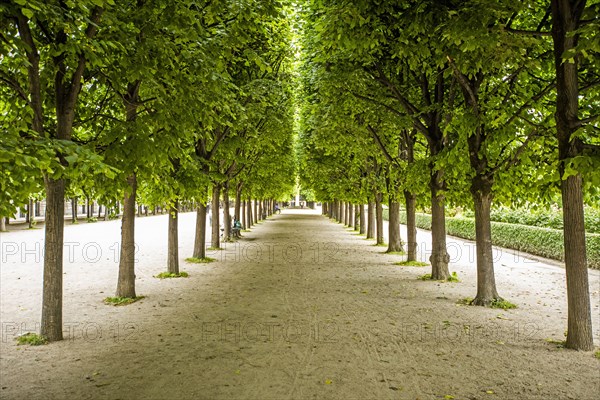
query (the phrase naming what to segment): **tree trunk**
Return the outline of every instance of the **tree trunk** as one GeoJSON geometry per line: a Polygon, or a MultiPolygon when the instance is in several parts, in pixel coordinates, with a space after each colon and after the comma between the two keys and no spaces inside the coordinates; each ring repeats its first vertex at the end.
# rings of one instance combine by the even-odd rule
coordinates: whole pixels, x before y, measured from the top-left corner
{"type": "Polygon", "coordinates": [[[432,172],[430,183],[431,195],[432,223],[431,229],[432,233],[432,253],[430,257],[430,261],[432,266],[432,279],[437,280],[446,280],[450,276],[448,266],[449,260],[449,256],[447,252],[446,241],[445,218],[445,213],[444,196],[437,194],[442,188],[440,171],[432,172]]]}
{"type": "Polygon", "coordinates": [[[193,257],[201,259],[206,258],[206,219],[207,209],[206,204],[200,203],[197,205],[196,220],[196,230],[193,257]]]}
{"type": "Polygon", "coordinates": [[[348,225],[350,228],[354,228],[354,206],[352,203],[348,203],[348,225]]]}
{"type": "Polygon", "coordinates": [[[389,222],[388,226],[389,236],[389,242],[387,252],[404,252],[400,231],[400,217],[399,202],[390,200],[389,203],[389,222]]]}
{"type": "Polygon", "coordinates": [[[352,206],[350,202],[346,202],[345,205],[345,225],[349,227],[353,224],[351,224],[352,212],[352,206]]]}
{"type": "Polygon", "coordinates": [[[124,205],[122,221],[121,242],[118,282],[117,286],[116,297],[136,298],[135,285],[135,206],[137,186],[137,179],[135,173],[127,178],[128,187],[124,199],[124,205]]]}
{"type": "Polygon", "coordinates": [[[384,238],[383,223],[382,205],[383,195],[382,193],[376,193],[375,198],[375,202],[376,224],[376,245],[385,244],[384,238]]]}
{"type": "Polygon", "coordinates": [[[72,222],[73,224],[77,223],[77,203],[77,198],[73,197],[71,200],[72,216],[72,222]]]}
{"type": "Polygon", "coordinates": [[[328,216],[331,220],[333,218],[335,206],[334,207],[334,202],[329,202],[328,205],[328,216]]]}
{"type": "Polygon", "coordinates": [[[64,203],[65,183],[64,179],[54,180],[45,176],[46,200],[44,257],[43,290],[41,325],[41,335],[51,341],[63,340],[62,323],[63,274],[64,212],[64,203]]]}
{"type": "Polygon", "coordinates": [[[247,200],[246,204],[247,204],[246,210],[247,214],[246,216],[247,220],[247,223],[246,228],[249,229],[251,228],[253,224],[252,211],[252,204],[251,200],[247,200]]]}
{"type": "Polygon", "coordinates": [[[361,204],[357,207],[359,207],[359,234],[361,234],[361,235],[366,233],[366,223],[365,208],[364,204],[361,204]]]}
{"type": "Polygon", "coordinates": [[[241,182],[237,184],[236,189],[236,194],[234,212],[234,218],[239,221],[241,222],[242,218],[241,217],[241,205],[242,199],[241,201],[242,188],[242,184],[241,182]]]}
{"type": "Polygon", "coordinates": [[[359,229],[360,209],[358,204],[357,204],[355,205],[354,206],[354,210],[353,227],[355,231],[358,231],[359,229]]]}
{"type": "Polygon", "coordinates": [[[5,232],[7,231],[6,224],[6,218],[4,217],[0,217],[0,232],[5,232]]]}
{"type": "Polygon", "coordinates": [[[229,185],[226,181],[223,186],[223,201],[224,205],[223,212],[224,216],[223,217],[224,230],[223,235],[223,241],[229,241],[231,234],[230,230],[231,226],[230,206],[229,193],[229,185]]]}
{"type": "Polygon", "coordinates": [[[578,105],[579,92],[578,83],[578,60],[576,56],[572,62],[563,61],[564,52],[575,49],[579,38],[574,32],[578,29],[586,1],[552,0],[552,34],[554,45],[555,66],[557,83],[556,118],[559,158],[559,167],[563,208],[564,251],[566,274],[568,309],[568,325],[566,347],[574,349],[588,351],[594,348],[593,340],[587,263],[581,174],[565,177],[565,164],[568,160],[581,154],[583,149],[581,139],[573,135],[579,126],[578,105]]]}
{"type": "Polygon", "coordinates": [[[375,237],[375,226],[374,203],[370,202],[369,201],[367,208],[367,228],[366,237],[367,239],[371,239],[375,237]]]}
{"type": "Polygon", "coordinates": [[[215,249],[220,248],[220,189],[221,189],[219,184],[213,184],[212,203],[212,224],[211,247],[215,249]]]}
{"type": "Polygon", "coordinates": [[[253,220],[254,222],[258,222],[260,219],[258,211],[258,202],[257,200],[253,200],[253,212],[254,210],[253,216],[253,220]]]}
{"type": "Polygon", "coordinates": [[[88,219],[91,218],[91,214],[92,212],[90,200],[89,196],[86,196],[86,202],[87,210],[86,216],[88,219]]]}
{"type": "Polygon", "coordinates": [[[33,199],[29,199],[28,206],[28,210],[27,214],[28,218],[28,226],[30,229],[34,227],[35,223],[35,221],[34,200],[33,199]]]}
{"type": "Polygon", "coordinates": [[[490,215],[492,199],[490,182],[489,187],[472,190],[475,212],[477,271],[477,294],[472,303],[473,305],[488,306],[495,300],[500,299],[496,288],[493,259],[490,215]]]}
{"type": "Polygon", "coordinates": [[[417,240],[416,217],[416,196],[409,191],[405,190],[404,192],[405,200],[407,223],[407,261],[417,261],[417,240]]]}
{"type": "Polygon", "coordinates": [[[178,208],[179,204],[178,201],[175,201],[174,205],[170,208],[168,218],[168,262],[167,269],[169,273],[179,274],[179,264],[178,241],[178,208]]]}
{"type": "Polygon", "coordinates": [[[323,202],[322,205],[322,215],[327,215],[328,211],[328,204],[327,202],[323,202]]]}
{"type": "Polygon", "coordinates": [[[246,230],[248,227],[246,219],[246,201],[242,200],[241,199],[240,222],[245,226],[246,230]]]}

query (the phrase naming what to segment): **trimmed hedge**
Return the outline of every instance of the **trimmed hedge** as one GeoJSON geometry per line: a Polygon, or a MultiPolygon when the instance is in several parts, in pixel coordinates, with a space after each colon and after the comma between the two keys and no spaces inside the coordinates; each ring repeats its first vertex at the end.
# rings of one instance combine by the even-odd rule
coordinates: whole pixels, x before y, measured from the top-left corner
{"type": "MultiPolygon", "coordinates": [[[[492,241],[494,245],[524,252],[556,260],[564,261],[563,231],[559,230],[525,225],[496,222],[492,222],[492,241]]],[[[446,230],[449,235],[475,241],[475,222],[473,218],[446,217],[446,230]]],[[[600,234],[588,234],[586,237],[588,267],[600,270],[600,234]]],[[[431,215],[416,213],[416,224],[420,229],[431,230],[431,215]]],[[[401,212],[400,219],[402,224],[406,224],[406,212],[401,212]]]]}

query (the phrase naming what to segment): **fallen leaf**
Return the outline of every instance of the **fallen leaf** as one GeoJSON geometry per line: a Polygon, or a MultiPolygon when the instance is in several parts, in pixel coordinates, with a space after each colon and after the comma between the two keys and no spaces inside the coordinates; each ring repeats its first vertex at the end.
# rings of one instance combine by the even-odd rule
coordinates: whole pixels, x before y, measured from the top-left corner
{"type": "Polygon", "coordinates": [[[332,380],[327,379],[326,381],[325,379],[325,384],[329,385],[333,383],[332,380]]]}

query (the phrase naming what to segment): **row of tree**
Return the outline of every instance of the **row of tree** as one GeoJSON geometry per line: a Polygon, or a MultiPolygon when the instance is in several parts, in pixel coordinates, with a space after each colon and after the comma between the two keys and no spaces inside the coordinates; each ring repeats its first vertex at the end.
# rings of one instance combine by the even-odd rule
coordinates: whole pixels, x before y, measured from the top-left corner
{"type": "Polygon", "coordinates": [[[252,225],[251,208],[272,210],[273,200],[291,192],[295,174],[292,133],[294,117],[292,81],[290,7],[286,2],[250,0],[199,1],[193,0],[138,0],[130,2],[107,0],[16,0],[0,3],[0,105],[1,111],[0,160],[2,167],[0,186],[0,216],[8,216],[35,195],[46,198],[43,293],[41,332],[49,341],[62,340],[62,304],[64,199],[85,196],[111,208],[122,203],[121,252],[116,296],[135,298],[134,241],[136,204],[165,205],[169,208],[169,271],[178,271],[177,214],[182,201],[197,204],[197,227],[194,257],[205,257],[206,206],[212,196],[212,246],[219,247],[219,205],[222,200],[224,216],[229,221],[229,197],[235,197],[237,218],[245,208],[247,225],[252,225]]]}
{"type": "MultiPolygon", "coordinates": [[[[477,294],[472,303],[485,306],[501,299],[495,285],[491,238],[490,213],[493,204],[544,203],[559,197],[563,207],[568,304],[568,326],[567,347],[589,350],[593,347],[584,222],[584,202],[600,204],[600,138],[598,125],[600,88],[600,1],[558,0],[517,2],[501,0],[427,1],[320,1],[305,1],[302,12],[301,119],[299,154],[303,187],[312,187],[318,199],[331,203],[329,212],[345,217],[352,210],[362,218],[365,212],[343,204],[369,204],[367,219],[375,212],[379,228],[382,202],[389,203],[389,251],[400,251],[399,204],[404,201],[408,219],[408,260],[416,259],[415,209],[418,203],[432,214],[432,279],[447,279],[449,258],[446,247],[445,208],[448,204],[474,209],[477,241],[477,294]]],[[[378,228],[377,242],[384,241],[378,228]]]]}

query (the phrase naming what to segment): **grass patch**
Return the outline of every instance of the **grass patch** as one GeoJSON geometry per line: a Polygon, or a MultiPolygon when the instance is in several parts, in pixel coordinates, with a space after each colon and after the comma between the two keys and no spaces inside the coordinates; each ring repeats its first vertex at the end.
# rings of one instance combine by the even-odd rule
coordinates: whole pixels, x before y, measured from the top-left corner
{"type": "Polygon", "coordinates": [[[457,301],[457,304],[464,305],[471,305],[474,299],[470,297],[464,297],[466,298],[462,298],[457,301]]]}
{"type": "Polygon", "coordinates": [[[452,272],[450,276],[447,279],[448,282],[460,282],[460,281],[456,272],[452,272]]]}
{"type": "MultiPolygon", "coordinates": [[[[451,276],[448,277],[446,281],[451,282],[460,282],[456,273],[457,272],[452,272],[451,276]]],[[[417,278],[424,281],[427,280],[432,280],[432,274],[425,274],[420,276],[417,278]]],[[[443,280],[439,280],[439,282],[446,282],[443,280]]]]}
{"type": "Polygon", "coordinates": [[[373,245],[373,246],[378,247],[386,247],[389,246],[385,243],[376,244],[378,243],[376,243],[374,244],[373,245]]]}
{"type": "Polygon", "coordinates": [[[416,261],[401,261],[403,262],[398,262],[394,263],[394,265],[403,266],[422,267],[428,266],[429,264],[424,262],[416,261]]]}
{"type": "Polygon", "coordinates": [[[391,252],[386,252],[385,254],[395,255],[399,255],[401,256],[406,255],[406,252],[402,251],[393,251],[391,252]]]}
{"type": "Polygon", "coordinates": [[[210,247],[205,250],[212,251],[221,251],[225,249],[221,247],[216,248],[214,247],[210,247]]]}
{"type": "Polygon", "coordinates": [[[29,345],[34,346],[43,345],[48,343],[48,341],[45,337],[32,332],[28,332],[16,338],[18,346],[19,345],[29,345]]]}
{"type": "Polygon", "coordinates": [[[495,299],[491,302],[490,307],[493,308],[502,309],[504,310],[517,308],[517,305],[506,300],[502,299],[495,299]]]}
{"type": "Polygon", "coordinates": [[[162,272],[155,276],[155,278],[163,279],[172,278],[176,278],[185,277],[185,278],[189,277],[189,274],[186,272],[174,273],[166,272],[162,272]]]}
{"type": "Polygon", "coordinates": [[[566,344],[566,341],[564,340],[558,340],[550,338],[545,339],[545,340],[547,343],[555,345],[558,348],[564,348],[566,344]]]}
{"type": "Polygon", "coordinates": [[[600,360],[600,349],[599,349],[595,351],[594,356],[595,358],[600,360]]]}
{"type": "Polygon", "coordinates": [[[118,306],[122,306],[126,305],[131,304],[145,298],[145,296],[136,296],[135,298],[125,297],[108,297],[104,299],[104,303],[109,305],[118,306]]]}
{"type": "Polygon", "coordinates": [[[207,257],[201,258],[193,257],[189,257],[191,258],[186,258],[185,261],[191,263],[209,263],[215,261],[215,259],[213,258],[207,257]]]}

